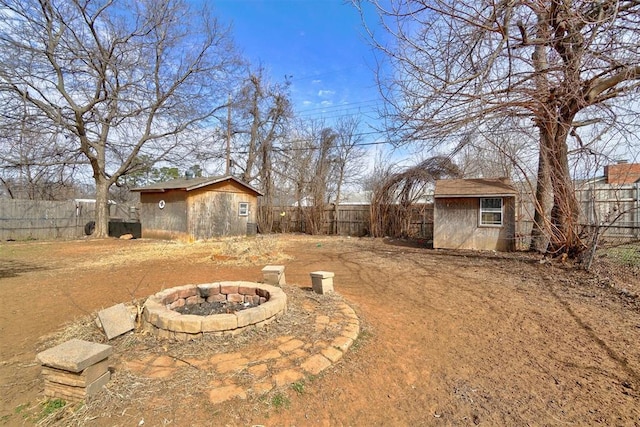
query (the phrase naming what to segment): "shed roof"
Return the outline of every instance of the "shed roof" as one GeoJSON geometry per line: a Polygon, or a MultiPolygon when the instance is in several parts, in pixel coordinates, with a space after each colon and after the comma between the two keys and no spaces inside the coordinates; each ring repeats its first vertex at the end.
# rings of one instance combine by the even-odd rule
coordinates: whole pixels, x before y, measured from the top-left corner
{"type": "Polygon", "coordinates": [[[180,178],[164,182],[156,183],[143,187],[134,188],[130,191],[145,192],[164,192],[170,190],[181,190],[190,191],[226,181],[233,181],[237,183],[258,195],[263,195],[261,192],[248,184],[230,175],[225,176],[213,177],[180,178]]]}
{"type": "Polygon", "coordinates": [[[518,192],[513,186],[510,180],[503,178],[484,178],[482,179],[459,179],[437,180],[435,187],[434,198],[457,197],[472,197],[495,196],[515,196],[518,192]]]}

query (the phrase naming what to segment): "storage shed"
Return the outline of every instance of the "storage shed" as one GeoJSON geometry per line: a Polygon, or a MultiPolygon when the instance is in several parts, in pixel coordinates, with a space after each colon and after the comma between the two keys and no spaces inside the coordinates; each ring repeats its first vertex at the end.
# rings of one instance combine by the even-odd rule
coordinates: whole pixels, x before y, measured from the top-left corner
{"type": "Polygon", "coordinates": [[[434,248],[510,251],[515,250],[515,234],[516,226],[515,211],[517,191],[508,179],[504,178],[496,179],[462,179],[440,180],[436,181],[434,196],[434,231],[433,244],[434,248]]]}
{"type": "Polygon", "coordinates": [[[238,236],[256,233],[257,197],[263,194],[249,185],[232,176],[205,177],[177,179],[133,189],[140,193],[140,219],[142,226],[142,238],[158,238],[200,240],[224,236],[238,236]]]}

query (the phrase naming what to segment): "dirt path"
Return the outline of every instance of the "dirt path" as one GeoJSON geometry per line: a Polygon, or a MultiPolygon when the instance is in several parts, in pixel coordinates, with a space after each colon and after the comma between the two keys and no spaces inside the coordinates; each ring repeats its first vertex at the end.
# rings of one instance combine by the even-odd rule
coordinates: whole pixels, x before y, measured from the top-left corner
{"type": "MultiPolygon", "coordinates": [[[[357,312],[362,322],[362,341],[319,377],[308,379],[303,391],[283,390],[290,405],[278,409],[264,401],[230,401],[213,408],[160,393],[158,400],[165,401],[166,409],[131,407],[125,415],[93,421],[102,425],[131,425],[132,420],[145,418],[147,425],[159,425],[165,420],[173,425],[351,425],[640,425],[640,315],[637,283],[615,284],[613,279],[598,279],[569,267],[539,263],[536,258],[525,254],[458,253],[435,251],[369,239],[290,237],[280,240],[281,249],[292,258],[285,261],[287,282],[309,287],[309,272],[322,269],[335,272],[335,288],[357,312]]],[[[40,337],[58,330],[64,322],[115,303],[143,297],[169,286],[227,279],[256,280],[271,254],[240,266],[211,261],[211,247],[200,245],[174,247],[155,242],[110,240],[55,244],[19,243],[1,244],[0,288],[4,308],[0,313],[0,422],[19,425],[24,420],[15,408],[38,401],[42,388],[34,358],[40,337]]]]}

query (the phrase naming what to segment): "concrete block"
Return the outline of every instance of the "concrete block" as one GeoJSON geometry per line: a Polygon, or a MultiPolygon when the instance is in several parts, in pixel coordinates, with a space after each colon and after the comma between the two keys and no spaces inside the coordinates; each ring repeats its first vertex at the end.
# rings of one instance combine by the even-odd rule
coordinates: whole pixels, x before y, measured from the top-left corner
{"type": "Polygon", "coordinates": [[[333,281],[334,273],[325,271],[317,271],[309,273],[311,277],[312,283],[312,287],[313,291],[319,294],[326,294],[334,291],[333,285],[333,281]]]}
{"type": "Polygon", "coordinates": [[[226,295],[224,294],[217,294],[207,297],[207,302],[219,302],[226,301],[227,299],[226,295]]]}
{"type": "Polygon", "coordinates": [[[237,284],[233,284],[233,282],[222,282],[220,287],[220,291],[221,293],[226,295],[233,294],[237,294],[238,292],[238,286],[237,284]],[[230,284],[225,284],[228,283],[230,284]]]}
{"type": "Polygon", "coordinates": [[[283,310],[283,303],[282,299],[276,299],[278,298],[267,301],[259,306],[266,314],[266,317],[271,317],[275,315],[279,312],[283,310]]]}
{"type": "Polygon", "coordinates": [[[257,295],[256,294],[257,290],[255,287],[239,286],[238,289],[238,293],[242,295],[249,296],[257,295]]]}
{"type": "Polygon", "coordinates": [[[263,282],[270,285],[279,286],[286,284],[285,273],[285,266],[281,265],[267,265],[262,269],[263,277],[263,282]]]}
{"type": "Polygon", "coordinates": [[[192,296],[187,298],[186,297],[185,304],[188,305],[195,305],[203,303],[206,300],[199,296],[192,296]]]}
{"type": "Polygon", "coordinates": [[[179,315],[177,316],[171,316],[168,320],[167,330],[168,329],[175,332],[179,332],[196,333],[201,332],[201,323],[204,316],[192,315],[179,315]]]}
{"type": "Polygon", "coordinates": [[[42,374],[45,380],[55,383],[78,387],[86,387],[108,372],[109,364],[109,359],[107,358],[89,367],[78,373],[70,372],[68,371],[44,366],[42,369],[42,374]]]}
{"type": "Polygon", "coordinates": [[[168,306],[169,309],[172,310],[182,307],[185,305],[186,305],[186,301],[184,298],[181,298],[177,299],[168,306]]]}
{"type": "Polygon", "coordinates": [[[151,298],[147,300],[148,304],[149,300],[154,299],[159,303],[164,305],[169,304],[175,300],[174,292],[169,289],[167,289],[162,291],[155,294],[154,297],[156,298],[151,298]]]}
{"type": "Polygon", "coordinates": [[[177,298],[183,298],[185,299],[191,296],[193,296],[197,295],[198,291],[196,285],[184,285],[175,288],[177,298]]]}
{"type": "Polygon", "coordinates": [[[130,331],[134,329],[135,325],[129,311],[124,304],[121,303],[98,312],[98,318],[106,335],[109,340],[130,331]]]}
{"type": "Polygon", "coordinates": [[[259,323],[259,322],[264,320],[266,316],[266,311],[257,306],[253,308],[239,311],[235,313],[236,317],[237,317],[238,327],[244,327],[248,325],[259,323]]]}
{"type": "Polygon", "coordinates": [[[170,324],[173,320],[181,316],[181,314],[177,312],[168,310],[170,311],[165,311],[162,315],[158,317],[157,323],[154,323],[154,325],[161,329],[167,329],[167,330],[171,329],[170,324]]]}
{"type": "Polygon", "coordinates": [[[236,293],[232,294],[228,294],[227,297],[227,301],[235,303],[240,303],[244,302],[244,295],[243,295],[239,293],[236,293]]]}
{"type": "Polygon", "coordinates": [[[37,360],[41,365],[73,372],[81,372],[86,368],[99,362],[110,356],[113,352],[113,347],[108,345],[94,343],[78,339],[73,339],[64,343],[42,352],[36,356],[37,360]]]}
{"type": "Polygon", "coordinates": [[[238,323],[237,318],[235,314],[217,314],[219,315],[204,316],[202,320],[202,332],[219,331],[223,331],[238,328],[238,323]]]}
{"type": "Polygon", "coordinates": [[[107,384],[110,379],[110,372],[106,372],[101,376],[90,384],[85,387],[77,387],[65,385],[49,381],[45,379],[44,390],[44,394],[48,397],[59,398],[74,402],[82,400],[86,397],[95,395],[97,393],[107,384]]]}

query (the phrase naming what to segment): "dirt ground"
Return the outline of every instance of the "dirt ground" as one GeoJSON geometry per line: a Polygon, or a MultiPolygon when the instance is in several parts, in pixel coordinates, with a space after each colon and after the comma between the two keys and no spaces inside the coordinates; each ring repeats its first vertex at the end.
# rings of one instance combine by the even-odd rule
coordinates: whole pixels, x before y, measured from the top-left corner
{"type": "MultiPolygon", "coordinates": [[[[640,276],[601,258],[595,274],[556,261],[540,263],[540,256],[522,253],[460,252],[429,249],[398,240],[284,236],[253,240],[253,245],[230,254],[232,243],[202,243],[184,244],[143,240],[92,240],[69,242],[0,242],[0,425],[69,424],[124,426],[146,425],[275,426],[454,425],[595,425],[640,426],[640,276]],[[113,407],[75,407],[84,421],[44,416],[43,382],[34,356],[45,348],[48,339],[100,309],[118,303],[140,300],[167,287],[224,280],[259,280],[262,266],[275,263],[286,265],[286,281],[299,287],[310,287],[309,271],[333,270],[335,289],[361,318],[360,338],[338,363],[300,385],[272,391],[269,395],[211,405],[203,395],[160,382],[146,385],[156,389],[153,398],[114,401],[113,407]]],[[[122,340],[121,353],[136,358],[137,346],[126,349],[122,340]]],[[[145,346],[163,347],[147,340],[145,346]]]]}

